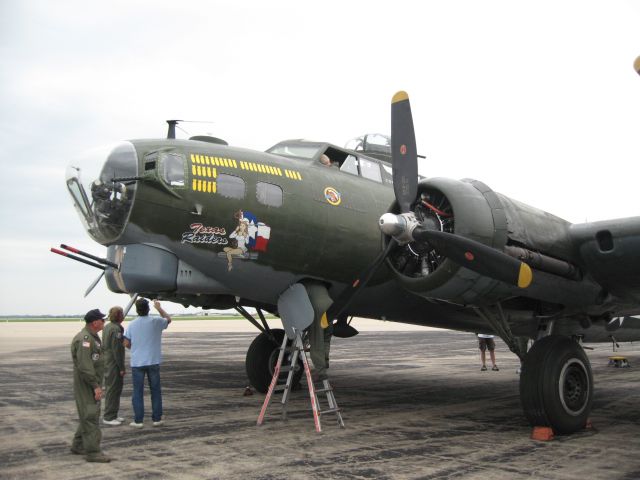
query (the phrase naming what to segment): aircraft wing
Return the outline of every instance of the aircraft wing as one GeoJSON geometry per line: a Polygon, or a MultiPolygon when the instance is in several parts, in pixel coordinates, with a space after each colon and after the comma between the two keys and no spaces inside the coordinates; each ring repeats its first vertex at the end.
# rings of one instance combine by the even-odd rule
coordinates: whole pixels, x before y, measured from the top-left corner
{"type": "MultiPolygon", "coordinates": [[[[570,235],[578,253],[582,268],[586,272],[611,295],[636,304],[640,301],[640,217],[627,218],[580,224],[575,224],[570,227],[570,235]]],[[[635,311],[639,310],[636,305],[635,311]]]]}

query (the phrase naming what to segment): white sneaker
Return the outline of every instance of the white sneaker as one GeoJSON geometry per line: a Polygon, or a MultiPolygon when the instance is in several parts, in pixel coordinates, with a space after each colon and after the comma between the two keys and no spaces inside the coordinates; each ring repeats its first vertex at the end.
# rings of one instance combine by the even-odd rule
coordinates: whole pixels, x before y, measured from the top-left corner
{"type": "Polygon", "coordinates": [[[107,420],[103,418],[103,424],[108,425],[114,426],[118,426],[122,424],[122,422],[118,419],[111,420],[107,420]]]}
{"type": "Polygon", "coordinates": [[[143,423],[137,423],[134,421],[129,424],[130,427],[139,428],[137,429],[143,428],[143,423]]]}
{"type": "Polygon", "coordinates": [[[163,420],[158,420],[160,421],[155,421],[153,422],[153,426],[161,426],[165,423],[164,422],[163,420]]]}
{"type": "Polygon", "coordinates": [[[122,417],[118,417],[115,419],[122,423],[122,421],[123,423],[125,419],[122,417]]]}

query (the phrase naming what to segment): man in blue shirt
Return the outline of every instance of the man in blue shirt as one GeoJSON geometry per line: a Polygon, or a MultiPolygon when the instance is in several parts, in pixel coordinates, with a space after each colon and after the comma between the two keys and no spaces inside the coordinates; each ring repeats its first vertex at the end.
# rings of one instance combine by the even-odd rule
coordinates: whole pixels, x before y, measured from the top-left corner
{"type": "Polygon", "coordinates": [[[162,308],[159,301],[155,300],[154,306],[161,316],[149,316],[149,302],[141,297],[135,304],[138,317],[129,324],[124,335],[124,345],[131,350],[130,360],[133,385],[132,402],[134,413],[134,421],[129,424],[134,428],[143,428],[144,408],[144,379],[147,375],[151,393],[152,413],[153,426],[162,426],[162,402],[160,376],[160,365],[162,360],[161,347],[162,332],[171,322],[171,318],[162,308]]]}

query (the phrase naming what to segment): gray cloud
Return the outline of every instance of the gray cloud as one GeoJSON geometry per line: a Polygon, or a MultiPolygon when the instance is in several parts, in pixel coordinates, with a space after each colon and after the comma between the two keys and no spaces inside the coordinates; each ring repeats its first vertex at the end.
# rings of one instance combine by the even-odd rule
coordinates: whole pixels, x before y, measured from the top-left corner
{"type": "Polygon", "coordinates": [[[64,187],[64,168],[78,152],[126,138],[164,137],[167,118],[210,120],[215,124],[185,125],[190,134],[211,133],[248,148],[265,149],[283,138],[316,138],[340,144],[364,132],[388,132],[388,101],[398,88],[411,92],[420,151],[429,157],[420,167],[427,176],[476,177],[503,193],[575,221],[638,214],[635,190],[640,79],[630,69],[637,52],[637,28],[640,12],[635,4],[618,3],[600,7],[598,3],[541,1],[532,6],[518,2],[430,2],[419,6],[407,1],[327,2],[314,6],[297,2],[162,1],[62,2],[8,0],[0,3],[0,167],[0,260],[2,264],[0,314],[78,313],[93,308],[126,303],[127,298],[98,289],[86,300],[81,295],[98,272],[49,253],[47,248],[65,242],[100,255],[104,248],[90,241],[82,228],[64,187]]]}

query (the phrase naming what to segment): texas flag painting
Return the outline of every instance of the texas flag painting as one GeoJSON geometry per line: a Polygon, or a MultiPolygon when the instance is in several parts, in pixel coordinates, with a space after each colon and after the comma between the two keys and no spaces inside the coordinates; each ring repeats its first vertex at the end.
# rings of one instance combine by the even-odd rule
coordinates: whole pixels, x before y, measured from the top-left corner
{"type": "Polygon", "coordinates": [[[250,212],[244,210],[243,217],[248,223],[249,242],[248,243],[249,249],[253,251],[266,252],[268,243],[270,238],[270,234],[271,228],[263,222],[258,221],[257,217],[250,212]]]}

